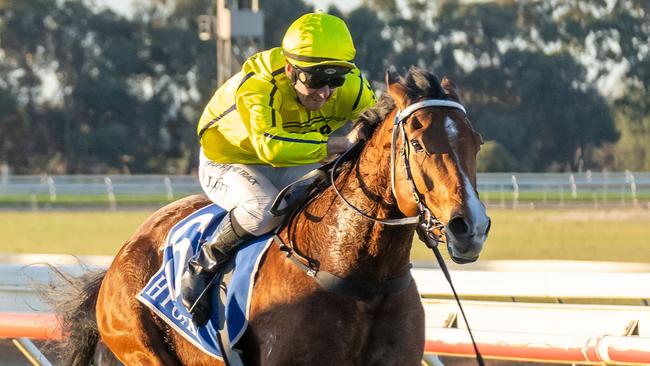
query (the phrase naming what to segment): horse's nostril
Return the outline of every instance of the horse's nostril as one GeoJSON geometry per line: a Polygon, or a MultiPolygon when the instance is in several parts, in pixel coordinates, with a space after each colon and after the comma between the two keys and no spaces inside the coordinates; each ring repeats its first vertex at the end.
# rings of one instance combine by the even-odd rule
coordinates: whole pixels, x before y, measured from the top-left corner
{"type": "Polygon", "coordinates": [[[448,229],[456,236],[464,236],[468,235],[469,231],[469,226],[466,222],[463,217],[458,216],[450,220],[448,224],[448,229]]]}

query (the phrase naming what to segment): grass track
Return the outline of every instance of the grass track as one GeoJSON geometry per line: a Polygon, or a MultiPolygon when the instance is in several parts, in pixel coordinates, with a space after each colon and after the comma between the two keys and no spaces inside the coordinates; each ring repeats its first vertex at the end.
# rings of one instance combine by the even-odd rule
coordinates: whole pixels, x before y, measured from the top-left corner
{"type": "MultiPolygon", "coordinates": [[[[639,262],[650,263],[650,210],[577,210],[573,209],[559,210],[498,210],[488,210],[493,222],[490,235],[480,259],[543,259],[639,262]]],[[[432,257],[420,242],[416,241],[413,252],[413,258],[432,257]]]]}
{"type": "MultiPolygon", "coordinates": [[[[493,209],[488,212],[493,221],[492,229],[481,259],[561,259],[640,262],[650,263],[650,210],[525,210],[493,209]]],[[[64,211],[46,212],[0,212],[0,253],[60,253],[113,255],[142,222],[151,214],[152,211],[124,211],[112,212],[82,211],[68,212],[64,211]]],[[[433,254],[416,239],[413,252],[413,260],[433,260],[433,254]]]]}
{"type": "Polygon", "coordinates": [[[110,212],[88,211],[54,211],[52,212],[0,212],[0,245],[3,253],[67,253],[81,255],[93,254],[106,255],[114,255],[121,246],[136,229],[153,211],[124,211],[110,212]]]}

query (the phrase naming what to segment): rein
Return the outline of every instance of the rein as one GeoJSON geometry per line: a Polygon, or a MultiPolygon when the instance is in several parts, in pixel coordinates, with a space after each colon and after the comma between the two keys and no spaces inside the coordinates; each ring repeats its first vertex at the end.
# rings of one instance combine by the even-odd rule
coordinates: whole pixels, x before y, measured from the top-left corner
{"type": "MultiPolygon", "coordinates": [[[[424,197],[417,188],[414,181],[409,161],[411,148],[406,135],[405,125],[408,119],[415,111],[430,107],[440,107],[455,108],[466,114],[466,110],[462,104],[450,100],[436,99],[427,99],[410,105],[406,108],[397,112],[394,119],[391,146],[391,188],[394,196],[397,197],[395,186],[396,150],[398,134],[401,135],[402,149],[400,154],[403,158],[407,180],[411,185],[418,212],[417,216],[394,219],[384,219],[371,216],[356,207],[343,196],[335,184],[336,172],[339,163],[363,147],[362,140],[339,156],[333,164],[330,171],[331,186],[339,198],[356,213],[371,221],[392,226],[417,224],[416,231],[421,240],[433,251],[443,273],[449,284],[470,336],[479,366],[484,366],[484,361],[476,343],[463,308],[454,286],[448,269],[438,247],[439,243],[443,243],[444,225],[424,204],[424,197]]],[[[329,272],[320,270],[318,264],[314,261],[298,253],[293,249],[293,245],[286,245],[278,235],[282,225],[276,230],[273,240],[278,243],[279,247],[294,264],[317,282],[325,290],[341,295],[359,299],[401,291],[409,287],[412,280],[410,271],[399,277],[380,282],[376,281],[369,281],[353,277],[341,278],[329,272]]],[[[280,195],[273,206],[276,210],[281,200],[280,195]]],[[[283,190],[283,195],[289,186],[283,190]]]]}
{"type": "Polygon", "coordinates": [[[383,219],[372,217],[353,205],[344,198],[336,186],[334,173],[339,162],[352,150],[356,150],[358,144],[341,155],[335,162],[330,174],[331,184],[338,197],[357,213],[369,220],[387,225],[396,225],[417,224],[416,231],[421,240],[432,250],[442,271],[452,290],[453,295],[460,310],[472,342],[478,365],[484,366],[484,361],[475,341],[472,331],[454,286],[448,269],[438,247],[439,243],[444,242],[442,238],[444,226],[424,204],[424,198],[417,188],[413,179],[409,161],[410,153],[410,146],[406,134],[405,125],[409,117],[417,110],[430,107],[445,107],[458,109],[466,115],[466,110],[462,104],[450,100],[436,99],[427,99],[410,105],[404,109],[397,112],[394,119],[391,144],[391,188],[394,196],[397,197],[395,186],[396,152],[397,137],[400,133],[403,148],[400,155],[403,156],[407,180],[411,185],[414,199],[417,204],[418,215],[399,219],[383,219]],[[433,231],[438,230],[438,235],[433,231]]]}
{"type": "Polygon", "coordinates": [[[352,204],[344,197],[336,186],[335,181],[335,175],[336,169],[341,161],[353,152],[354,152],[363,146],[363,141],[359,141],[359,142],[339,156],[334,163],[332,168],[330,171],[330,177],[331,185],[334,191],[341,200],[358,214],[369,220],[386,225],[393,226],[413,224],[416,224],[420,221],[418,216],[395,219],[383,219],[370,216],[352,204]]]}

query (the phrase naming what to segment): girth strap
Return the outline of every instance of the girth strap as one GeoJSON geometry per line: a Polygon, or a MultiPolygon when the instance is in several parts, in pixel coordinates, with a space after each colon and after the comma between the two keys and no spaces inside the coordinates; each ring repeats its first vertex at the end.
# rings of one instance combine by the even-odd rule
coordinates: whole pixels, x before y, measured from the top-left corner
{"type": "Polygon", "coordinates": [[[317,266],[306,258],[300,256],[290,247],[281,240],[277,234],[272,237],[279,247],[294,264],[312,278],[324,289],[339,295],[351,297],[359,299],[363,299],[378,295],[384,295],[399,292],[408,288],[413,280],[410,270],[401,276],[383,281],[369,281],[351,277],[342,278],[326,271],[319,270],[317,266]]]}

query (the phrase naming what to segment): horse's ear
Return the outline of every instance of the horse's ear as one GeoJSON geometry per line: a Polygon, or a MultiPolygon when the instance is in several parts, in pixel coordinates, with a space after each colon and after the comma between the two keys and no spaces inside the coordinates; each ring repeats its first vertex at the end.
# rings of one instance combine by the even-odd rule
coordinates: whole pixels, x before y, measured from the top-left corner
{"type": "Polygon", "coordinates": [[[406,89],[400,82],[400,78],[396,71],[394,67],[390,67],[387,71],[385,81],[386,79],[387,90],[389,94],[395,102],[400,109],[404,109],[406,102],[406,89]]]}
{"type": "Polygon", "coordinates": [[[385,81],[387,86],[391,84],[393,84],[399,82],[399,76],[395,67],[395,66],[390,65],[386,72],[385,79],[385,81]]]}
{"type": "Polygon", "coordinates": [[[441,86],[447,95],[453,99],[454,99],[460,102],[460,97],[458,89],[455,83],[452,81],[446,76],[444,76],[441,82],[441,86]]]}

